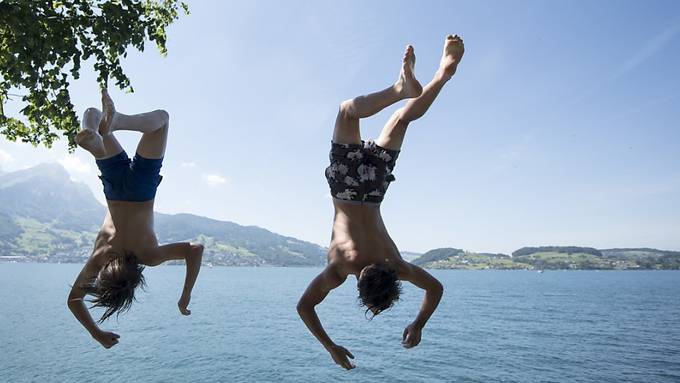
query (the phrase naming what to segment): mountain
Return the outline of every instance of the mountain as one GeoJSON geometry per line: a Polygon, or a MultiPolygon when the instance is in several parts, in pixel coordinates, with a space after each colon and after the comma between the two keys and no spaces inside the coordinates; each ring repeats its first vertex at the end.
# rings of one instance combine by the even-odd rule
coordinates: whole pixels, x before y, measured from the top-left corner
{"type": "Polygon", "coordinates": [[[478,253],[452,248],[443,248],[431,250],[425,253],[420,257],[411,262],[427,268],[452,269],[550,269],[555,270],[564,269],[573,270],[594,269],[599,270],[622,269],[680,269],[680,252],[643,248],[604,249],[600,250],[589,247],[565,246],[543,246],[539,247],[524,247],[514,252],[509,256],[504,254],[478,253]]]}
{"type": "MultiPolygon", "coordinates": [[[[64,168],[57,164],[43,164],[32,168],[15,172],[0,174],[0,255],[14,259],[45,262],[82,262],[89,256],[97,232],[107,209],[97,201],[89,188],[83,184],[73,182],[64,168]]],[[[232,222],[216,220],[189,214],[170,215],[157,213],[155,217],[157,234],[161,243],[181,241],[198,241],[206,246],[204,261],[219,265],[258,266],[322,266],[325,262],[325,249],[318,245],[277,234],[256,226],[242,226],[232,222]]]]}
{"type": "Polygon", "coordinates": [[[564,246],[543,246],[539,247],[524,247],[517,250],[512,253],[512,257],[516,257],[530,255],[538,253],[549,253],[572,254],[588,254],[601,257],[603,255],[601,251],[590,247],[564,246]]]}
{"type": "MultiPolygon", "coordinates": [[[[84,262],[90,254],[95,237],[107,209],[97,201],[89,188],[82,184],[73,182],[64,168],[57,164],[43,164],[32,168],[9,173],[0,171],[0,259],[46,262],[84,262]]],[[[204,261],[218,265],[253,266],[323,266],[327,250],[315,244],[276,234],[257,226],[245,226],[189,214],[156,214],[156,230],[161,243],[184,241],[198,241],[206,246],[204,261]]],[[[417,265],[429,268],[458,269],[680,269],[680,252],[647,248],[627,248],[595,249],[591,247],[563,246],[542,246],[538,247],[524,247],[513,252],[511,256],[504,254],[478,253],[455,248],[434,249],[422,254],[402,252],[403,257],[417,265]]]]}
{"type": "Polygon", "coordinates": [[[420,266],[424,266],[429,264],[447,260],[452,257],[460,256],[460,255],[464,254],[464,250],[453,248],[437,248],[429,251],[425,253],[418,258],[411,262],[420,266]]]}
{"type": "Polygon", "coordinates": [[[11,173],[0,175],[0,213],[15,217],[34,220],[41,222],[59,222],[59,229],[78,231],[91,230],[101,224],[106,209],[96,200],[87,186],[83,184],[72,182],[66,170],[60,164],[43,164],[32,168],[11,173]]]}
{"type": "Polygon", "coordinates": [[[420,257],[411,262],[424,268],[451,269],[486,269],[490,268],[497,269],[517,269],[526,268],[522,265],[519,265],[513,262],[510,256],[505,254],[483,253],[477,253],[454,248],[441,248],[431,250],[425,253],[420,257]]]}
{"type": "Polygon", "coordinates": [[[326,250],[320,246],[293,238],[279,235],[262,228],[254,226],[242,226],[232,222],[220,221],[190,214],[180,214],[174,215],[156,214],[155,227],[160,241],[164,243],[195,240],[207,246],[203,258],[215,264],[242,266],[321,266],[325,264],[326,250]]]}
{"type": "Polygon", "coordinates": [[[423,255],[421,254],[423,253],[418,253],[407,251],[400,251],[400,254],[403,259],[409,262],[413,261],[413,260],[418,258],[423,255]]]}
{"type": "Polygon", "coordinates": [[[671,257],[680,255],[680,251],[675,251],[661,250],[649,248],[615,248],[611,249],[604,249],[600,250],[603,255],[607,257],[616,258],[628,259],[632,258],[651,257],[653,258],[658,257],[672,256],[671,257]]]}
{"type": "Polygon", "coordinates": [[[680,269],[680,251],[675,251],[661,250],[649,248],[615,248],[613,249],[602,249],[601,251],[604,257],[618,260],[624,262],[634,263],[638,265],[642,268],[656,268],[657,264],[659,268],[668,269],[680,269]]]}

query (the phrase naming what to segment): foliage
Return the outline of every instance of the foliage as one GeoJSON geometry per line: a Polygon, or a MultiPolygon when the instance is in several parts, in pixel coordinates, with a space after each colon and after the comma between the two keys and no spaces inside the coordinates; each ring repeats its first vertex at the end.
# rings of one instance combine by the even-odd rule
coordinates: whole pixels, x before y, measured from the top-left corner
{"type": "Polygon", "coordinates": [[[539,247],[524,247],[513,252],[512,255],[514,257],[535,254],[533,253],[547,252],[551,252],[567,254],[572,254],[579,253],[590,254],[596,256],[602,256],[602,254],[599,250],[589,247],[565,246],[541,246],[539,247]]]}
{"type": "Polygon", "coordinates": [[[431,250],[423,254],[412,262],[417,265],[424,265],[428,263],[446,260],[451,257],[464,254],[464,250],[453,248],[440,248],[431,250]]]}
{"type": "Polygon", "coordinates": [[[74,148],[73,137],[77,131],[79,123],[68,89],[70,79],[78,79],[82,62],[91,58],[101,86],[106,87],[110,77],[119,88],[133,91],[130,81],[122,68],[120,59],[126,57],[130,46],[143,52],[146,40],[155,42],[162,55],[166,54],[166,28],[177,18],[180,7],[188,14],[187,5],[176,0],[0,0],[0,133],[13,141],[18,139],[36,145],[42,143],[49,148],[59,136],[58,132],[69,138],[69,147],[74,148]],[[20,112],[26,117],[27,123],[5,114],[4,107],[10,97],[21,97],[23,108],[20,112]],[[24,95],[17,95],[11,92],[28,92],[24,95]]]}
{"type": "MultiPolygon", "coordinates": [[[[503,254],[497,254],[477,253],[448,248],[431,250],[418,259],[414,259],[413,263],[427,268],[444,269],[502,269],[555,270],[608,270],[671,269],[676,270],[680,269],[680,252],[660,250],[648,248],[614,249],[599,250],[588,248],[570,246],[557,248],[562,251],[548,251],[532,252],[527,255],[516,255],[518,252],[511,258],[503,254]],[[574,249],[584,249],[587,251],[575,252],[574,249]],[[597,250],[595,255],[592,250],[597,250]]],[[[553,245],[532,249],[557,249],[553,245]]]]}
{"type": "Polygon", "coordinates": [[[517,256],[513,256],[512,261],[529,265],[536,269],[581,269],[585,270],[596,269],[613,269],[615,266],[612,261],[589,253],[581,252],[573,252],[569,253],[552,251],[553,252],[543,252],[533,253],[529,255],[517,256]]]}

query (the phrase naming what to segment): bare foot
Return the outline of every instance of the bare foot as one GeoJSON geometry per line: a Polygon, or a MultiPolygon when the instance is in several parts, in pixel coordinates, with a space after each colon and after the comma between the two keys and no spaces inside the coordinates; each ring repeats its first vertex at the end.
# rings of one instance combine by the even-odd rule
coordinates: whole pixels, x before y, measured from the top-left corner
{"type": "Polygon", "coordinates": [[[415,77],[414,70],[416,57],[412,46],[408,45],[405,51],[399,79],[395,85],[396,90],[405,98],[419,97],[422,92],[422,86],[415,77]]]}
{"type": "Polygon", "coordinates": [[[464,53],[464,44],[462,38],[457,35],[448,35],[445,42],[443,53],[440,63],[439,72],[443,80],[449,80],[455,73],[458,65],[461,60],[464,53]]]}
{"type": "Polygon", "coordinates": [[[115,120],[117,119],[115,106],[113,101],[105,88],[102,92],[102,116],[99,125],[99,134],[102,136],[110,134],[114,130],[115,120]]]}
{"type": "Polygon", "coordinates": [[[106,153],[102,137],[96,130],[84,128],[77,134],[75,140],[77,144],[83,148],[88,151],[96,158],[100,158],[105,157],[106,153]]]}

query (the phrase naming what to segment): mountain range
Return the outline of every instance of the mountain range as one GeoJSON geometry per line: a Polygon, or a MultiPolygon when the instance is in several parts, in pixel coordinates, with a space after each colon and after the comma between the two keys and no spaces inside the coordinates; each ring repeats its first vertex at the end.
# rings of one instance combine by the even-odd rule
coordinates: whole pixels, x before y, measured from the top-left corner
{"type": "MultiPolygon", "coordinates": [[[[64,168],[58,164],[42,164],[35,167],[10,173],[0,173],[0,254],[6,259],[45,262],[82,262],[89,257],[94,240],[107,209],[94,198],[91,190],[84,184],[73,182],[64,168]]],[[[294,238],[280,235],[256,226],[244,226],[231,222],[217,220],[190,214],[155,214],[155,223],[159,242],[198,241],[205,245],[204,261],[217,265],[252,266],[320,266],[325,264],[326,250],[321,246],[294,238]]]]}
{"type": "MultiPolygon", "coordinates": [[[[86,185],[72,181],[62,165],[52,163],[10,173],[0,171],[0,260],[46,262],[84,262],[90,255],[95,237],[106,211],[106,207],[96,200],[92,192],[86,185]]],[[[323,266],[326,262],[326,249],[318,245],[298,239],[277,234],[257,226],[246,226],[190,214],[155,214],[155,222],[159,243],[195,241],[205,244],[204,262],[216,265],[243,266],[323,266]]],[[[680,252],[645,248],[596,249],[591,247],[565,246],[522,247],[511,254],[480,253],[454,248],[433,249],[423,254],[403,251],[402,256],[408,261],[427,268],[455,269],[680,269],[680,252]]]]}
{"type": "Polygon", "coordinates": [[[591,247],[565,246],[544,246],[540,247],[525,247],[514,251],[512,255],[489,253],[479,253],[453,248],[441,248],[428,251],[418,258],[414,259],[412,263],[428,268],[451,269],[520,269],[539,270],[570,269],[574,270],[647,269],[680,269],[680,252],[654,249],[650,248],[623,248],[603,249],[599,250],[591,247]]]}

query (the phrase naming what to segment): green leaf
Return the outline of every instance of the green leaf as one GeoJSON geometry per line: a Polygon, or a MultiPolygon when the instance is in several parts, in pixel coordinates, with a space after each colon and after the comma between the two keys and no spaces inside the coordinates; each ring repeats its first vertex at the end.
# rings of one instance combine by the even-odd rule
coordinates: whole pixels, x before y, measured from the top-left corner
{"type": "Polygon", "coordinates": [[[180,7],[185,15],[189,14],[187,5],[179,0],[84,0],[16,1],[0,0],[0,134],[13,141],[19,140],[36,145],[40,144],[50,147],[60,136],[69,139],[69,150],[76,148],[73,138],[80,124],[70,99],[69,86],[70,79],[79,79],[82,61],[94,58],[93,67],[100,85],[107,86],[110,77],[119,88],[132,92],[132,85],[120,62],[120,57],[126,57],[131,47],[143,52],[145,41],[154,41],[162,55],[166,55],[166,28],[177,19],[180,7]],[[23,119],[4,115],[4,106],[11,88],[27,94],[21,99],[23,119]]]}

